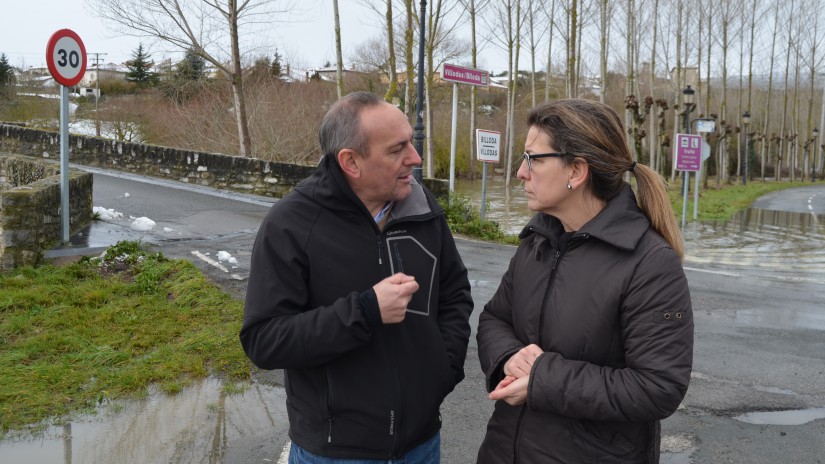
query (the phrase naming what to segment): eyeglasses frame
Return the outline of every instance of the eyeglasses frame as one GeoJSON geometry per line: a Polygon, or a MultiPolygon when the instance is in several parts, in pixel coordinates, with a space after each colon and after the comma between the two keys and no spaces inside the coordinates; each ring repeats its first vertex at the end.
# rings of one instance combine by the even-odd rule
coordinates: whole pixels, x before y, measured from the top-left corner
{"type": "Polygon", "coordinates": [[[532,171],[532,160],[542,158],[555,157],[559,158],[564,157],[570,155],[569,153],[563,153],[565,152],[557,153],[529,154],[525,152],[523,154],[523,158],[527,165],[528,171],[532,171]]]}

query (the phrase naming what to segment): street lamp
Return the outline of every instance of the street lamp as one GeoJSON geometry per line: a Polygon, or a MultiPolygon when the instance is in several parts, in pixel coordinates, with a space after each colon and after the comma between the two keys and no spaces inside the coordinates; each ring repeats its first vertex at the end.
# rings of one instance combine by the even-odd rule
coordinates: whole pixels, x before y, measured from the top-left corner
{"type": "MultiPolygon", "coordinates": [[[[685,133],[690,135],[690,114],[693,104],[694,94],[695,92],[689,84],[682,92],[683,94],[683,102],[685,107],[684,112],[684,117],[685,133]]],[[[687,209],[688,185],[688,180],[689,172],[687,170],[682,171],[683,191],[682,229],[684,228],[686,223],[687,209]]]]}
{"type": "Polygon", "coordinates": [[[745,140],[744,149],[745,150],[743,164],[743,171],[742,184],[745,185],[747,184],[748,172],[748,160],[749,156],[748,147],[748,127],[751,121],[750,122],[751,114],[746,110],[742,116],[742,123],[745,132],[744,137],[745,140]]]}
{"type": "Polygon", "coordinates": [[[423,156],[424,152],[423,147],[424,138],[423,109],[424,64],[424,48],[425,34],[426,0],[420,0],[420,25],[419,48],[418,76],[417,87],[417,117],[414,132],[414,137],[415,147],[422,161],[421,165],[414,167],[413,172],[413,176],[419,183],[423,184],[423,175],[422,171],[423,165],[423,156]]]}
{"type": "Polygon", "coordinates": [[[694,98],[695,91],[690,85],[686,85],[688,86],[682,91],[683,95],[683,102],[685,106],[685,112],[684,110],[685,118],[684,122],[685,126],[685,132],[690,135],[690,113],[692,109],[694,98]]]}
{"type": "Polygon", "coordinates": [[[812,182],[816,182],[816,175],[817,163],[819,152],[819,142],[818,138],[819,134],[819,130],[815,127],[812,131],[814,146],[814,151],[812,167],[812,182]]]}

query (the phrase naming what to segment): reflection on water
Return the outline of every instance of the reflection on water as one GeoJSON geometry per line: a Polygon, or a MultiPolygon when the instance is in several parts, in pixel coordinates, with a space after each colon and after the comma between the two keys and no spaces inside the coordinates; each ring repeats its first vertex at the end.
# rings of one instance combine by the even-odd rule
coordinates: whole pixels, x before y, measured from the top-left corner
{"type": "MultiPolygon", "coordinates": [[[[825,283],[825,216],[810,213],[786,212],[752,208],[738,212],[731,220],[693,223],[688,223],[683,231],[686,250],[686,265],[699,264],[730,269],[743,268],[780,272],[777,278],[794,279],[825,283]]],[[[507,234],[518,234],[534,213],[527,209],[527,203],[520,180],[514,180],[509,190],[505,189],[503,179],[499,176],[490,176],[487,181],[487,219],[497,222],[507,234]]],[[[468,199],[471,205],[480,207],[482,186],[481,181],[465,181],[456,182],[456,193],[468,199]]]]}
{"type": "Polygon", "coordinates": [[[825,408],[811,408],[813,409],[758,412],[752,412],[733,417],[735,419],[749,424],[772,425],[802,425],[809,422],[825,418],[825,408]]]}
{"type": "MultiPolygon", "coordinates": [[[[527,208],[527,201],[521,181],[514,178],[508,191],[505,187],[505,183],[503,177],[496,175],[491,176],[488,172],[486,195],[487,208],[486,213],[486,220],[497,222],[506,234],[518,234],[527,223],[534,213],[527,208]]],[[[480,210],[482,189],[482,181],[457,180],[455,184],[455,194],[468,199],[469,203],[480,210]]]]}
{"type": "Polygon", "coordinates": [[[53,426],[38,434],[23,434],[0,441],[0,461],[7,463],[48,464],[56,463],[71,464],[102,463],[223,462],[223,455],[228,442],[261,430],[262,423],[270,425],[285,418],[285,394],[282,388],[253,384],[242,393],[226,395],[220,380],[207,380],[192,386],[173,396],[153,394],[146,400],[119,403],[102,408],[96,415],[84,416],[64,425],[53,426]]]}

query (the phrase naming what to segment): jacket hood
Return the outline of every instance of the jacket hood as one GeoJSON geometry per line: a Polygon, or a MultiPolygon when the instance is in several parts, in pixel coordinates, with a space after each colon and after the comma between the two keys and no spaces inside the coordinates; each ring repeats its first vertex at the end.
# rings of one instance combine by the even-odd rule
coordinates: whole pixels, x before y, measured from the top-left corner
{"type": "MultiPolygon", "coordinates": [[[[628,250],[634,250],[650,226],[649,220],[639,208],[635,196],[630,185],[626,183],[623,189],[592,219],[588,222],[577,232],[586,234],[621,249],[628,250]]],[[[555,244],[557,239],[564,231],[561,222],[555,217],[539,212],[529,222],[519,235],[519,239],[524,239],[535,233],[545,236],[555,244]]]]}

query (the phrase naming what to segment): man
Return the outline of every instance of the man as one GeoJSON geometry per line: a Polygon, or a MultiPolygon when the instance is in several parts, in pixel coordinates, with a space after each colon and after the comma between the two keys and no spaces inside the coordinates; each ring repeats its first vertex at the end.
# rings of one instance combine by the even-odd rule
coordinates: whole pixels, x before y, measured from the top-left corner
{"type": "Polygon", "coordinates": [[[463,367],[470,333],[469,317],[473,307],[467,275],[441,208],[431,193],[413,179],[412,170],[422,161],[411,144],[412,129],[403,113],[371,93],[349,94],[332,106],[321,122],[319,138],[323,157],[315,173],[271,208],[260,228],[254,245],[240,340],[251,362],[264,369],[284,368],[291,441],[290,463],[361,462],[396,460],[410,464],[440,462],[440,403],[464,377],[463,367]]]}

